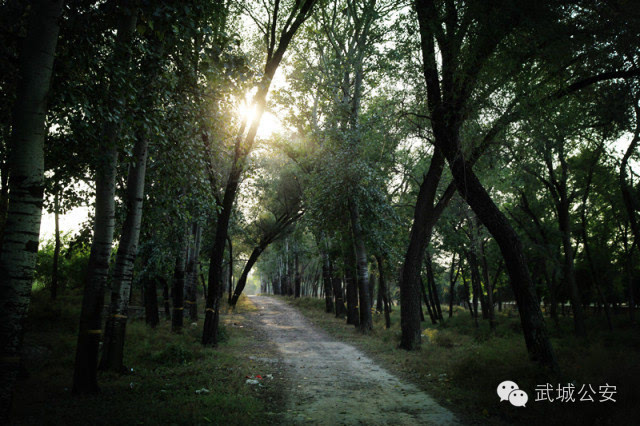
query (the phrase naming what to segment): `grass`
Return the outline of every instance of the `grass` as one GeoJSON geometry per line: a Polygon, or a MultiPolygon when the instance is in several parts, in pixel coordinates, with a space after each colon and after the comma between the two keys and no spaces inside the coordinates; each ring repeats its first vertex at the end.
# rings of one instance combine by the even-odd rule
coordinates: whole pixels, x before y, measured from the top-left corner
{"type": "Polygon", "coordinates": [[[283,297],[282,299],[295,306],[315,324],[337,338],[355,345],[388,369],[423,389],[455,413],[465,422],[487,424],[633,424],[640,418],[640,391],[637,384],[640,379],[640,328],[629,324],[626,317],[617,317],[615,332],[606,331],[603,318],[593,316],[588,320],[589,340],[584,342],[572,336],[572,318],[561,318],[559,329],[547,322],[561,371],[553,374],[529,361],[517,313],[513,311],[496,313],[498,325],[495,333],[490,333],[487,321],[480,320],[480,327],[476,329],[468,311],[456,306],[453,318],[446,318],[448,311],[444,313],[446,321],[438,325],[423,323],[422,344],[421,350],[410,352],[397,348],[400,339],[399,308],[395,308],[392,314],[392,327],[388,330],[384,329],[384,317],[379,314],[374,314],[374,329],[369,335],[362,335],[344,321],[324,312],[324,300],[309,298],[294,299],[283,297]],[[574,383],[576,402],[536,402],[536,385],[553,384],[553,388],[574,383]],[[495,389],[503,380],[512,380],[528,393],[529,399],[526,408],[514,407],[507,402],[500,403],[495,389]],[[596,402],[579,402],[578,392],[583,384],[591,384],[597,393],[602,385],[608,384],[617,386],[616,402],[597,402],[601,395],[596,395],[596,402]]]}
{"type": "Polygon", "coordinates": [[[162,322],[155,331],[146,326],[143,321],[133,321],[128,325],[125,349],[125,363],[130,371],[126,376],[109,373],[99,373],[100,395],[78,397],[70,393],[80,301],[79,294],[64,295],[52,303],[45,291],[35,291],[30,311],[25,338],[25,365],[29,376],[20,380],[15,393],[12,417],[14,424],[92,424],[96,425],[109,424],[270,424],[279,421],[279,414],[273,412],[275,407],[283,407],[282,380],[277,373],[275,379],[259,386],[245,384],[246,375],[274,373],[274,367],[248,357],[270,355],[273,348],[253,329],[246,313],[256,309],[246,298],[241,298],[235,313],[225,313],[221,319],[223,340],[216,349],[205,348],[199,343],[202,332],[202,319],[195,326],[186,320],[183,334],[170,333],[170,323],[162,322]],[[208,389],[208,393],[195,393],[202,388],[208,389]]]}

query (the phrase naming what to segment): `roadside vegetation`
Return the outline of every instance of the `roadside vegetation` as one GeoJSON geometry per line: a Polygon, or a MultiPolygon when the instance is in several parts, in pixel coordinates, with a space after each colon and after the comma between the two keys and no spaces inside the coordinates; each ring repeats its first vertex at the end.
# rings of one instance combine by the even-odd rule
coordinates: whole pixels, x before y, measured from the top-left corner
{"type": "Polygon", "coordinates": [[[262,340],[245,315],[256,308],[245,297],[241,298],[233,315],[223,310],[221,330],[221,341],[216,350],[201,346],[198,338],[202,332],[202,322],[187,325],[181,334],[171,333],[171,322],[163,321],[152,331],[142,319],[130,321],[127,331],[127,352],[124,359],[128,372],[122,375],[111,372],[99,372],[101,393],[74,398],[70,392],[78,324],[80,292],[68,291],[53,302],[46,291],[35,291],[29,315],[25,345],[25,377],[19,380],[14,401],[11,424],[24,425],[63,424],[67,425],[202,424],[236,425],[278,423],[279,415],[273,410],[282,407],[283,376],[274,370],[274,365],[261,362],[258,358],[272,356],[270,344],[262,340]],[[247,376],[261,375],[272,374],[273,380],[263,379],[259,385],[246,384],[247,376]]]}
{"type": "Polygon", "coordinates": [[[637,380],[640,375],[640,335],[637,327],[629,326],[624,315],[615,316],[616,328],[612,334],[599,325],[603,322],[597,317],[588,318],[594,332],[586,342],[569,335],[573,320],[569,317],[561,317],[559,328],[550,327],[551,339],[561,360],[559,374],[542,370],[527,360],[517,313],[510,309],[496,313],[497,325],[495,334],[491,334],[487,324],[477,329],[468,311],[459,307],[454,308],[454,316],[437,325],[422,323],[424,343],[419,351],[407,351],[398,348],[400,340],[399,312],[396,306],[391,315],[391,328],[385,330],[383,314],[373,314],[374,328],[369,334],[361,334],[351,325],[324,312],[324,300],[313,298],[295,298],[276,296],[298,308],[312,323],[340,340],[353,344],[386,368],[423,389],[465,421],[481,424],[630,424],[636,421],[640,412],[637,402],[640,398],[637,380]],[[553,384],[555,398],[557,385],[572,383],[576,386],[574,396],[577,402],[536,402],[536,385],[553,384]],[[513,407],[507,401],[500,403],[495,388],[504,380],[514,381],[530,396],[525,408],[513,407]],[[606,384],[617,386],[616,402],[579,402],[578,392],[582,384],[591,384],[597,392],[598,386],[606,384]]]}

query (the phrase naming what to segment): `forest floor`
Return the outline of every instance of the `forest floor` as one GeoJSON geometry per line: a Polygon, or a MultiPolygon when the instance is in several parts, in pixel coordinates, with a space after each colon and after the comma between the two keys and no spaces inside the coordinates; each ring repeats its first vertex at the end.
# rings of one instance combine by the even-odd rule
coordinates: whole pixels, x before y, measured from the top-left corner
{"type": "Polygon", "coordinates": [[[207,424],[238,425],[321,423],[328,424],[449,424],[455,420],[468,424],[635,424],[640,416],[640,362],[640,325],[631,325],[623,314],[614,317],[614,332],[608,332],[601,316],[591,314],[588,318],[589,340],[572,337],[570,316],[562,317],[558,328],[547,322],[561,370],[553,375],[528,360],[517,314],[510,309],[497,314],[498,327],[492,334],[484,320],[476,328],[467,311],[456,307],[454,316],[437,325],[424,323],[422,350],[409,352],[397,348],[400,334],[398,307],[392,313],[392,327],[385,330],[382,315],[374,314],[374,329],[365,336],[344,321],[324,312],[324,300],[311,298],[265,297],[242,297],[235,310],[221,313],[221,343],[215,348],[204,348],[200,343],[203,320],[192,324],[185,318],[183,333],[171,333],[170,322],[162,320],[157,329],[150,329],[141,318],[129,321],[125,349],[126,374],[99,372],[100,394],[78,397],[70,394],[81,293],[70,289],[53,302],[46,291],[35,291],[27,320],[23,355],[25,373],[16,385],[11,425],[131,425],[138,424],[203,425],[207,424]],[[605,384],[617,386],[616,402],[583,402],[537,402],[535,387],[544,384],[574,384],[576,400],[581,386],[589,384],[597,391],[605,384]],[[514,380],[530,397],[525,409],[499,401],[495,389],[504,380],[514,380]]]}
{"type": "Polygon", "coordinates": [[[287,379],[280,364],[260,360],[278,358],[278,350],[255,325],[255,306],[242,296],[234,312],[226,311],[221,314],[220,343],[217,348],[205,348],[200,344],[203,320],[191,324],[185,316],[183,333],[171,333],[170,321],[162,320],[156,329],[149,328],[141,318],[131,320],[128,325],[124,359],[129,371],[123,375],[99,371],[98,381],[102,392],[96,395],[72,396],[71,389],[81,294],[70,290],[53,302],[46,291],[34,291],[27,324],[23,354],[25,373],[17,384],[11,417],[11,425],[203,425],[211,424],[228,425],[280,424],[287,379]],[[248,376],[263,376],[258,384],[247,384],[248,376]]]}
{"type": "Polygon", "coordinates": [[[451,412],[441,406],[431,397],[411,384],[401,380],[378,365],[355,347],[338,341],[319,328],[310,323],[299,311],[280,300],[269,297],[256,296],[249,299],[260,309],[257,314],[263,331],[276,345],[289,377],[289,385],[285,391],[287,406],[284,423],[301,424],[305,423],[333,425],[352,424],[390,424],[399,425],[454,424],[458,422],[451,412]]]}
{"type": "MultiPolygon", "coordinates": [[[[409,352],[398,348],[400,338],[399,309],[395,305],[391,317],[391,329],[385,329],[383,315],[374,313],[374,330],[364,335],[343,320],[324,312],[324,299],[306,297],[298,298],[276,296],[275,299],[296,308],[309,322],[335,339],[352,345],[395,376],[432,396],[439,404],[453,412],[460,423],[471,424],[505,425],[516,424],[537,425],[541,424],[560,425],[587,424],[608,425],[637,424],[640,414],[640,362],[640,325],[629,323],[627,314],[620,313],[613,318],[614,331],[607,330],[602,314],[590,313],[587,319],[589,337],[585,340],[573,337],[571,316],[561,316],[558,327],[547,319],[547,325],[559,364],[559,371],[553,373],[528,360],[517,311],[511,308],[496,313],[497,329],[491,332],[486,321],[480,320],[477,328],[467,310],[455,306],[452,319],[444,311],[445,321],[436,325],[423,321],[422,346],[420,350],[409,352]],[[507,401],[500,402],[496,390],[501,381],[515,381],[529,396],[525,407],[514,407],[507,401]],[[614,401],[602,401],[601,386],[615,386],[614,401]],[[535,389],[551,386],[547,400],[535,389]],[[593,401],[581,401],[583,385],[586,396],[592,396],[593,401]],[[562,391],[559,399],[558,386],[562,391]]],[[[336,367],[338,381],[342,377],[336,367]]]]}

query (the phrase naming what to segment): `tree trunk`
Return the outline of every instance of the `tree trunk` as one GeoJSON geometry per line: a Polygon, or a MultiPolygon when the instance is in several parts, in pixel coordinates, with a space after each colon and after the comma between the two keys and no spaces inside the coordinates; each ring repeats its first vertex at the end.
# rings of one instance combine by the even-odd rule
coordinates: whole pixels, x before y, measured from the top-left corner
{"type": "Polygon", "coordinates": [[[435,284],[435,279],[433,271],[433,266],[431,257],[428,253],[427,256],[426,266],[427,272],[427,280],[430,291],[432,301],[433,305],[434,313],[438,319],[442,321],[443,317],[440,302],[437,288],[435,284]]]}
{"type": "MultiPolygon", "coordinates": [[[[95,393],[99,390],[96,377],[100,336],[102,325],[102,313],[104,301],[104,290],[107,284],[110,260],[113,241],[115,206],[114,202],[118,152],[117,143],[119,136],[119,123],[112,121],[105,124],[100,146],[102,154],[96,168],[96,189],[93,242],[85,282],[80,321],[74,373],[73,392],[77,394],[95,393]]],[[[127,10],[123,7],[123,16],[118,25],[116,44],[114,54],[114,61],[124,69],[128,69],[130,60],[130,44],[137,21],[137,10],[127,10]]],[[[125,103],[120,93],[117,99],[109,99],[110,109],[115,109],[117,104],[125,103]]],[[[115,93],[120,92],[114,87],[110,87],[115,93]]]]}
{"type": "Polygon", "coordinates": [[[487,293],[487,300],[488,316],[490,328],[491,331],[495,331],[496,327],[495,314],[494,310],[493,295],[493,291],[490,279],[489,278],[489,269],[486,254],[484,248],[484,244],[481,244],[481,261],[483,276],[487,293]]]}
{"type": "MultiPolygon", "coordinates": [[[[636,127],[633,138],[624,154],[621,164],[619,178],[621,191],[631,230],[634,237],[634,242],[631,246],[640,246],[640,227],[636,215],[638,208],[635,204],[631,186],[627,181],[627,169],[629,160],[640,142],[640,108],[637,104],[633,107],[635,111],[636,127]]],[[[628,291],[629,315],[631,323],[635,323],[635,300],[632,269],[628,269],[629,273],[629,287],[628,291]]],[[[632,248],[627,256],[630,264],[632,248]]]]}
{"type": "Polygon", "coordinates": [[[159,323],[159,316],[157,294],[157,280],[155,276],[151,277],[145,276],[143,279],[145,314],[145,321],[151,328],[155,328],[159,323]]]}
{"type": "Polygon", "coordinates": [[[497,208],[471,168],[467,166],[464,160],[456,154],[456,150],[449,149],[448,144],[442,144],[459,192],[467,202],[497,242],[503,256],[512,287],[518,306],[526,345],[532,359],[545,365],[556,368],[556,361],[532,281],[528,269],[520,240],[502,212],[497,208]]]}
{"type": "Polygon", "coordinates": [[[451,264],[449,276],[450,287],[449,314],[450,319],[453,315],[453,306],[455,294],[454,289],[455,291],[455,284],[457,280],[460,270],[459,266],[454,276],[454,270],[456,265],[455,262],[455,253],[454,253],[451,264]]]}
{"type": "Polygon", "coordinates": [[[358,208],[355,201],[351,201],[349,205],[351,224],[353,235],[357,269],[357,281],[359,296],[359,330],[365,333],[372,329],[371,299],[370,296],[369,274],[367,260],[367,256],[363,233],[360,221],[358,208]]]}
{"type": "Polygon", "coordinates": [[[384,263],[383,259],[381,255],[377,255],[375,256],[378,267],[379,275],[379,290],[382,294],[384,307],[385,323],[385,328],[388,329],[390,328],[390,319],[389,292],[386,284],[384,270],[384,263]]]}
{"type": "Polygon", "coordinates": [[[129,302],[133,277],[134,264],[137,253],[141,222],[148,147],[148,136],[139,134],[134,147],[134,155],[135,163],[130,164],[127,184],[126,205],[126,217],[124,222],[112,277],[111,300],[108,317],[105,328],[102,357],[100,365],[100,369],[118,372],[123,371],[123,355],[129,302]]]}
{"type": "Polygon", "coordinates": [[[192,227],[192,234],[194,237],[193,248],[190,252],[186,270],[186,295],[187,297],[185,301],[189,309],[189,317],[191,322],[197,322],[198,318],[197,301],[197,283],[199,259],[201,242],[202,228],[200,224],[195,221],[192,227]]]}
{"type": "MultiPolygon", "coordinates": [[[[10,166],[6,154],[0,166],[1,167],[0,172],[1,176],[0,177],[0,253],[2,250],[2,237],[4,233],[8,211],[9,197],[9,176],[9,172],[10,166]]],[[[8,123],[6,127],[9,127],[8,123]]]]}
{"type": "Polygon", "coordinates": [[[256,262],[263,251],[265,247],[261,245],[254,248],[236,285],[234,293],[230,303],[231,306],[235,306],[246,284],[247,279],[250,272],[253,266],[256,262]]]}
{"type": "Polygon", "coordinates": [[[231,304],[231,302],[233,291],[233,249],[231,237],[227,236],[228,256],[228,303],[231,304]]]}
{"type": "Polygon", "coordinates": [[[438,323],[431,306],[431,303],[425,289],[423,280],[420,277],[421,293],[422,297],[425,304],[427,308],[429,316],[433,324],[437,324],[438,323]]]}
{"type": "Polygon", "coordinates": [[[294,297],[296,298],[300,298],[301,294],[301,279],[299,267],[299,256],[297,250],[296,251],[294,257],[294,282],[295,290],[294,297]]]}
{"type": "Polygon", "coordinates": [[[355,268],[356,268],[354,256],[354,249],[350,238],[345,257],[345,278],[346,290],[347,312],[347,324],[351,324],[357,327],[359,324],[358,299],[358,288],[355,268]]]}
{"type": "MultiPolygon", "coordinates": [[[[291,40],[302,23],[308,18],[310,11],[315,4],[315,0],[309,0],[296,7],[289,18],[293,18],[281,33],[277,48],[275,48],[275,35],[271,36],[271,41],[263,76],[251,106],[255,105],[256,111],[245,138],[244,134],[247,124],[245,119],[242,123],[234,144],[234,153],[231,168],[225,189],[220,212],[217,219],[215,236],[210,258],[209,277],[209,289],[206,304],[205,322],[203,330],[202,344],[216,346],[218,339],[218,330],[220,299],[222,295],[222,262],[229,223],[240,180],[247,157],[251,151],[266,103],[266,98],[274,75],[291,40]]],[[[273,21],[272,25],[274,34],[277,22],[273,21]]]]}
{"type": "Polygon", "coordinates": [[[562,236],[562,241],[564,256],[564,277],[569,289],[570,300],[573,313],[574,325],[574,329],[577,336],[582,337],[586,337],[586,332],[584,314],[580,295],[575,278],[574,261],[574,255],[571,240],[569,208],[569,203],[564,196],[558,207],[558,215],[560,231],[562,236]]]}
{"type": "MultiPolygon", "coordinates": [[[[470,94],[458,92],[447,84],[441,89],[434,42],[434,13],[435,7],[432,1],[424,0],[415,0],[420,30],[424,74],[427,87],[427,97],[435,144],[446,158],[458,191],[492,235],[500,248],[511,280],[511,284],[518,306],[526,345],[531,358],[539,363],[555,368],[557,364],[528,268],[520,240],[502,212],[497,207],[473,171],[469,163],[465,160],[459,134],[463,121],[464,112],[460,107],[466,103],[470,94]],[[449,104],[446,99],[457,99],[449,104]],[[442,89],[446,98],[443,102],[442,89]]],[[[460,83],[453,85],[459,90],[472,88],[475,82],[471,76],[463,76],[460,83]]],[[[448,81],[453,81],[454,76],[449,74],[443,77],[448,81]]],[[[454,72],[448,68],[449,73],[454,72]]]]}
{"type": "Polygon", "coordinates": [[[54,213],[55,231],[55,242],[53,258],[52,276],[51,289],[51,296],[52,300],[55,300],[57,296],[59,281],[59,258],[61,246],[60,234],[59,221],[59,192],[57,189],[54,198],[54,213]]]}
{"type": "Polygon", "coordinates": [[[421,184],[414,211],[414,216],[410,234],[410,239],[401,272],[400,280],[401,336],[400,348],[411,350],[419,348],[421,340],[420,313],[420,288],[419,277],[423,256],[432,227],[435,222],[433,205],[438,185],[444,166],[444,158],[439,150],[435,149],[431,161],[430,167],[421,184]]]}
{"type": "Polygon", "coordinates": [[[162,282],[163,288],[163,298],[165,315],[165,319],[166,321],[170,321],[172,319],[170,302],[169,291],[169,285],[167,280],[163,277],[159,277],[160,281],[162,282]]]}
{"type": "Polygon", "coordinates": [[[184,315],[184,296],[187,243],[186,232],[182,231],[180,236],[178,239],[178,251],[176,259],[172,284],[172,300],[173,304],[172,331],[175,333],[181,333],[182,331],[184,315]]]}
{"type": "Polygon", "coordinates": [[[325,312],[330,313],[334,312],[334,306],[332,296],[332,278],[330,272],[330,261],[328,253],[325,250],[322,254],[323,263],[322,268],[322,277],[324,290],[325,302],[325,312]]]}
{"type": "Polygon", "coordinates": [[[336,318],[345,319],[346,310],[343,297],[342,285],[340,277],[335,276],[333,272],[333,265],[330,261],[329,265],[330,269],[329,273],[332,278],[332,287],[334,296],[335,304],[335,314],[336,318]]]}
{"type": "Polygon", "coordinates": [[[20,353],[22,342],[24,320],[28,310],[38,247],[43,198],[44,172],[44,148],[46,100],[49,89],[59,28],[59,19],[63,1],[33,1],[27,34],[20,56],[19,81],[14,107],[9,164],[9,202],[0,256],[0,421],[8,419],[13,389],[20,365],[20,353]]]}
{"type": "Polygon", "coordinates": [[[383,295],[382,288],[380,284],[380,279],[378,279],[378,290],[376,296],[376,312],[378,313],[382,313],[384,309],[383,306],[383,295]]]}

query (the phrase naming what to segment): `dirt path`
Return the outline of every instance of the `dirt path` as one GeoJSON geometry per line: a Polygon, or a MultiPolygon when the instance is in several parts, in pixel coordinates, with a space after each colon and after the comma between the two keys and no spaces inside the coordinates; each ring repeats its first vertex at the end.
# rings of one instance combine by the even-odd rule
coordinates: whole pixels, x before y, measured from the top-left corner
{"type": "Polygon", "coordinates": [[[429,396],[412,385],[403,382],[379,366],[352,346],[335,340],[314,326],[294,308],[281,301],[269,297],[253,296],[249,299],[258,307],[259,325],[281,353],[288,377],[286,423],[302,423],[340,425],[345,424],[395,424],[413,425],[432,424],[445,425],[458,423],[451,412],[442,407],[429,396]]]}

